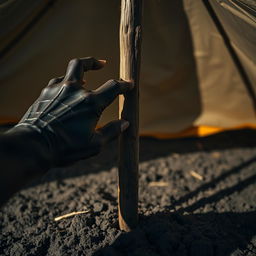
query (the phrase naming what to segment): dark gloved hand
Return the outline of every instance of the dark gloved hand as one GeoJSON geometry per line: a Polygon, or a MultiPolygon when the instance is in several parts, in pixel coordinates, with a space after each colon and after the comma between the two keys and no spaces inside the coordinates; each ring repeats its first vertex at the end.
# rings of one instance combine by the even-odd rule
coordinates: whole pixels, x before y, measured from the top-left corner
{"type": "Polygon", "coordinates": [[[24,129],[28,129],[41,135],[48,151],[46,154],[51,166],[56,166],[68,163],[97,154],[103,145],[117,136],[128,127],[129,123],[124,120],[119,120],[111,122],[102,128],[95,130],[96,125],[104,109],[113,102],[118,95],[124,93],[133,88],[132,83],[122,81],[110,80],[94,91],[88,91],[83,87],[84,81],[84,71],[101,69],[106,62],[92,58],[84,58],[71,60],[68,66],[65,77],[52,79],[36,101],[29,109],[22,119],[10,132],[15,132],[24,131],[24,129]]]}

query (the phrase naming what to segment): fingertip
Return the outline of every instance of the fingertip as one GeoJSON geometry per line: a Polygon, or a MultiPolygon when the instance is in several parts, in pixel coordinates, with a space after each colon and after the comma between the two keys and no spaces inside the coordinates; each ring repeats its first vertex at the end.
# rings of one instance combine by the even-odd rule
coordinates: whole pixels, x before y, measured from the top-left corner
{"type": "Polygon", "coordinates": [[[120,120],[122,121],[121,124],[121,132],[123,132],[129,127],[130,123],[126,120],[120,120]]]}
{"type": "Polygon", "coordinates": [[[120,86],[122,92],[125,92],[133,89],[134,87],[134,82],[131,80],[125,80],[127,81],[123,80],[119,80],[118,82],[120,86]]]}
{"type": "Polygon", "coordinates": [[[96,60],[94,64],[93,69],[97,70],[102,68],[106,65],[107,61],[108,60],[96,60]]]}
{"type": "Polygon", "coordinates": [[[97,60],[104,65],[107,63],[107,60],[99,59],[101,60],[97,60]]]}

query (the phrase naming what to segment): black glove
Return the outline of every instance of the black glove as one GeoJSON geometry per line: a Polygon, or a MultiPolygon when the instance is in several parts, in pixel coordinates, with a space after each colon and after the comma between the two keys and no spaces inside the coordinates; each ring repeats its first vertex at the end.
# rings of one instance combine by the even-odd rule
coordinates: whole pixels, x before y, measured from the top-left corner
{"type": "Polygon", "coordinates": [[[88,91],[83,87],[84,81],[84,71],[101,69],[106,62],[92,58],[85,58],[71,60],[68,66],[67,71],[65,76],[60,78],[52,79],[36,101],[29,109],[21,120],[9,133],[20,133],[25,134],[25,129],[27,132],[28,140],[35,137],[29,136],[30,132],[40,134],[41,138],[45,145],[37,144],[45,148],[44,153],[51,166],[56,166],[66,164],[77,160],[95,155],[100,152],[102,145],[116,137],[130,125],[126,120],[119,120],[111,122],[102,128],[95,130],[96,125],[104,109],[113,102],[118,95],[127,92],[133,88],[133,83],[122,81],[110,80],[94,91],[88,91]]]}

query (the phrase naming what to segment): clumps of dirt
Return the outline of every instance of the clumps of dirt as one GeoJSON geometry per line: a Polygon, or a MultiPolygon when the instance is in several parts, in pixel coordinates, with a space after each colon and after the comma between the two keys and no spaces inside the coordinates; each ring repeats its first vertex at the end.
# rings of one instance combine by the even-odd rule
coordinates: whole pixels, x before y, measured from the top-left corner
{"type": "Polygon", "coordinates": [[[256,215],[256,146],[253,142],[256,138],[256,132],[250,131],[241,131],[222,134],[203,139],[158,140],[143,138],[141,142],[140,187],[140,200],[139,204],[140,224],[134,231],[127,233],[119,232],[117,218],[117,170],[115,166],[117,158],[116,143],[109,145],[99,157],[81,162],[67,168],[50,170],[45,176],[26,187],[14,196],[1,208],[0,217],[0,255],[72,255],[117,256],[121,255],[138,256],[169,256],[230,256],[256,256],[256,227],[255,223],[256,215]],[[72,212],[89,210],[90,211],[57,221],[53,218],[72,212]]]}

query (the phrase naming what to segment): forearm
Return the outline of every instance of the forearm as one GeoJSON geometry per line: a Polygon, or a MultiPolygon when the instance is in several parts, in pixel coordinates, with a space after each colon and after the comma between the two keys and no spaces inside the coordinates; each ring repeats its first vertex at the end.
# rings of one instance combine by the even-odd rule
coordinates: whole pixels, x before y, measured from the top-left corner
{"type": "Polygon", "coordinates": [[[0,204],[4,200],[3,196],[6,198],[18,190],[21,186],[25,184],[26,180],[24,177],[28,177],[33,176],[38,173],[43,172],[50,168],[51,164],[49,159],[48,152],[47,144],[44,140],[40,133],[31,129],[25,128],[21,128],[17,129],[11,130],[10,131],[0,136],[0,163],[1,167],[0,176],[0,195],[2,195],[0,199],[0,204]]]}

